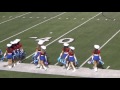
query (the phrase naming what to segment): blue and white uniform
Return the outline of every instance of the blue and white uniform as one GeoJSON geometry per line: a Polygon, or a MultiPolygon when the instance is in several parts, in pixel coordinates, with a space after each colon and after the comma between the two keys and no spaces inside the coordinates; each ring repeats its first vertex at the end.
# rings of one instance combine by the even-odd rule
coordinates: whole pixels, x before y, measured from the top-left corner
{"type": "Polygon", "coordinates": [[[66,64],[66,62],[65,58],[68,54],[70,49],[67,47],[68,48],[63,48],[62,50],[63,54],[62,52],[59,58],[58,57],[58,62],[61,62],[62,64],[66,64]]]}
{"type": "Polygon", "coordinates": [[[68,61],[72,62],[76,62],[75,61],[74,53],[70,51],[68,54],[68,61]]]}
{"type": "Polygon", "coordinates": [[[96,52],[94,49],[93,53],[92,60],[97,61],[101,60],[101,57],[99,56],[100,52],[100,50],[96,50],[96,52]]]}
{"type": "Polygon", "coordinates": [[[104,63],[101,58],[100,53],[100,49],[99,51],[100,46],[98,45],[94,45],[95,50],[92,52],[92,58],[89,62],[88,60],[88,64],[93,64],[94,62],[95,61],[96,61],[102,64],[103,66],[104,63]]]}
{"type": "MultiPolygon", "coordinates": [[[[44,65],[48,65],[47,55],[45,49],[46,51],[46,46],[41,46],[42,49],[40,53],[39,60],[44,62],[44,65]],[[43,50],[43,51],[42,52],[42,50],[43,50]]],[[[43,65],[43,67],[44,67],[44,66],[43,65]]]]}
{"type": "Polygon", "coordinates": [[[15,44],[12,45],[13,53],[12,51],[13,56],[13,60],[17,60],[18,58],[17,54],[18,56],[17,52],[17,48],[15,44]]]}
{"type": "Polygon", "coordinates": [[[30,63],[38,64],[39,56],[40,56],[41,46],[44,42],[45,41],[41,40],[38,42],[39,47],[37,47],[35,52],[33,56],[32,57],[32,62],[30,63]]]}
{"type": "Polygon", "coordinates": [[[69,66],[72,66],[73,70],[73,72],[76,71],[75,67],[77,60],[74,52],[75,48],[76,47],[71,46],[70,49],[71,49],[68,54],[68,55],[65,59],[69,58],[68,59],[68,60],[70,63],[68,65],[67,69],[68,71],[71,67],[69,66]],[[75,62],[75,66],[74,64],[75,62]]]}
{"type": "Polygon", "coordinates": [[[6,56],[7,54],[7,59],[12,59],[13,57],[12,52],[13,54],[13,49],[10,47],[9,47],[5,50],[7,51],[6,56]]]}
{"type": "Polygon", "coordinates": [[[36,51],[38,52],[35,52],[32,59],[33,59],[34,64],[38,64],[38,58],[40,54],[40,51],[36,51]]]}
{"type": "Polygon", "coordinates": [[[67,58],[65,61],[65,57],[68,55],[70,48],[68,46],[70,45],[67,43],[65,43],[63,44],[64,48],[63,46],[62,51],[60,55],[57,60],[59,60],[57,61],[65,65],[67,62],[67,58]]]}
{"type": "Polygon", "coordinates": [[[68,48],[64,48],[62,49],[63,53],[61,56],[61,59],[65,59],[65,58],[68,54],[70,49],[68,48]]]}
{"type": "Polygon", "coordinates": [[[65,59],[69,58],[68,59],[69,62],[74,62],[77,66],[78,62],[74,52],[75,48],[71,46],[70,49],[71,49],[65,59]]]}
{"type": "Polygon", "coordinates": [[[46,61],[47,59],[46,52],[42,53],[41,51],[40,53],[40,57],[38,58],[42,61],[46,61]]]}
{"type": "Polygon", "coordinates": [[[19,41],[16,45],[17,49],[18,58],[21,60],[24,55],[25,57],[24,53],[25,55],[24,49],[23,51],[22,45],[19,41]]]}

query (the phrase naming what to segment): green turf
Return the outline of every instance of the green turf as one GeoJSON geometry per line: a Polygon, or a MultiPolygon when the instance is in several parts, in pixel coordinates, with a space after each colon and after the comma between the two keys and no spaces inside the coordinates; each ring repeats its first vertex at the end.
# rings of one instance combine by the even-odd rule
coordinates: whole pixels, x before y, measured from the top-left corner
{"type": "MultiPolygon", "coordinates": [[[[47,51],[49,57],[50,63],[51,64],[55,64],[63,46],[62,44],[58,43],[58,40],[62,39],[63,38],[74,38],[74,41],[69,44],[76,47],[75,52],[75,53],[78,60],[80,66],[87,58],[89,58],[91,54],[91,53],[94,48],[93,47],[94,44],[99,44],[101,47],[110,37],[111,39],[112,35],[116,33],[120,28],[119,23],[120,25],[120,22],[116,21],[113,21],[109,19],[105,20],[107,19],[101,15],[98,16],[92,20],[91,20],[82,26],[76,29],[72,32],[66,35],[57,40],[53,43],[49,45],[48,44],[47,51]]],[[[79,25],[83,23],[90,18],[94,16],[100,12],[68,12],[60,16],[31,29],[30,30],[23,33],[12,38],[1,43],[0,42],[0,47],[4,52],[5,50],[7,42],[8,43],[16,38],[20,38],[22,43],[23,43],[23,47],[27,53],[27,57],[28,56],[34,52],[37,45],[37,41],[36,43],[35,39],[31,39],[28,37],[32,37],[32,36],[40,38],[49,37],[53,37],[50,39],[51,40],[44,43],[46,45],[67,32],[79,25]],[[51,35],[50,32],[53,32],[51,35]]],[[[39,23],[63,12],[34,12],[30,14],[23,16],[26,18],[18,18],[9,22],[5,23],[0,25],[0,37],[1,35],[0,41],[26,29],[30,28],[30,27],[39,23]],[[34,18],[29,18],[32,17],[34,18]]],[[[104,67],[110,66],[111,69],[120,69],[119,58],[119,36],[120,34],[119,34],[113,38],[106,46],[101,49],[101,55],[105,63],[104,67]]],[[[3,15],[6,15],[6,21],[8,16],[14,15],[15,16],[23,14],[23,12],[19,13],[13,13],[15,14],[9,13],[5,14],[1,12],[0,14],[1,18],[0,16],[1,19],[3,15]]],[[[23,62],[27,63],[30,63],[32,58],[30,57],[23,62]]],[[[85,64],[83,67],[92,67],[92,65],[85,64]]]]}
{"type": "Polygon", "coordinates": [[[16,17],[16,16],[20,16],[28,12],[0,12],[0,23],[5,21],[16,17]]]}

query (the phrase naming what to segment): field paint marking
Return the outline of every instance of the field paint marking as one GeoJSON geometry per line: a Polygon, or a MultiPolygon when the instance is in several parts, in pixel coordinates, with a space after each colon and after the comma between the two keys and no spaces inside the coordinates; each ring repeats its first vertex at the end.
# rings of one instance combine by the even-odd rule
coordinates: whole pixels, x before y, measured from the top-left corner
{"type": "Polygon", "coordinates": [[[51,20],[59,16],[64,14],[66,12],[62,13],[50,18],[39,23],[34,25],[33,26],[22,31],[16,34],[14,34],[14,35],[7,38],[1,41],[0,42],[1,43],[11,38],[16,36],[29,30],[41,24],[51,20]]]}
{"type": "Polygon", "coordinates": [[[109,66],[108,65],[106,69],[109,69],[111,67],[109,66]]]}
{"type": "Polygon", "coordinates": [[[83,20],[85,18],[80,19],[83,20]]]}
{"type": "Polygon", "coordinates": [[[17,16],[14,18],[12,18],[8,20],[1,22],[0,24],[2,24],[15,19],[23,16],[31,13],[32,12],[28,12],[28,13],[23,14],[19,16],[17,16]]]}
{"type": "MultiPolygon", "coordinates": [[[[120,32],[120,30],[118,30],[114,35],[103,44],[100,48],[101,49],[110,41],[120,32]]],[[[83,62],[80,66],[81,67],[90,60],[91,56],[89,58],[83,62]]]]}
{"type": "Polygon", "coordinates": [[[58,62],[53,65],[58,65],[60,63],[58,62]]]}
{"type": "Polygon", "coordinates": [[[74,20],[76,19],[78,18],[74,18],[74,20]]]}
{"type": "Polygon", "coordinates": [[[12,16],[9,16],[10,19],[12,16]]]}
{"type": "MultiPolygon", "coordinates": [[[[91,18],[87,20],[81,24],[70,30],[64,34],[54,40],[46,45],[47,46],[51,45],[53,43],[58,40],[64,36],[68,34],[74,30],[80,27],[86,23],[93,19],[102,13],[103,12],[101,12],[97,14],[91,18]]],[[[27,59],[33,55],[35,53],[33,53],[31,54],[24,59],[27,59]]]]}

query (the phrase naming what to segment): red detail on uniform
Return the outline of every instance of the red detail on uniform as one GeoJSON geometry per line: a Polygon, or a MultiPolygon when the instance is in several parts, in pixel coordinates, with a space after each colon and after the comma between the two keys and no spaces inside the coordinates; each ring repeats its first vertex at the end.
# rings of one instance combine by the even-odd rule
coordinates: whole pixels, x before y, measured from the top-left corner
{"type": "Polygon", "coordinates": [[[20,43],[16,45],[18,50],[19,49],[22,47],[22,44],[20,43]]]}
{"type": "Polygon", "coordinates": [[[7,52],[8,53],[12,53],[13,51],[13,49],[11,48],[6,48],[7,52]]]}
{"type": "Polygon", "coordinates": [[[40,55],[45,55],[47,53],[43,52],[45,53],[40,52],[40,55]]]}
{"type": "Polygon", "coordinates": [[[65,51],[63,47],[62,51],[65,52],[69,52],[70,49],[69,48],[65,48],[65,51]]]}
{"type": "Polygon", "coordinates": [[[20,44],[19,42],[19,48],[23,47],[22,46],[21,42],[20,44]]]}
{"type": "Polygon", "coordinates": [[[17,48],[17,46],[15,44],[13,47],[13,50],[16,50],[17,48]]]}
{"type": "Polygon", "coordinates": [[[95,53],[95,49],[93,52],[95,54],[99,54],[100,54],[100,50],[99,50],[95,53]]]}
{"type": "Polygon", "coordinates": [[[69,52],[69,54],[68,52],[69,56],[74,56],[74,52],[69,52]]]}
{"type": "Polygon", "coordinates": [[[16,45],[16,48],[19,49],[19,45],[16,45]]]}

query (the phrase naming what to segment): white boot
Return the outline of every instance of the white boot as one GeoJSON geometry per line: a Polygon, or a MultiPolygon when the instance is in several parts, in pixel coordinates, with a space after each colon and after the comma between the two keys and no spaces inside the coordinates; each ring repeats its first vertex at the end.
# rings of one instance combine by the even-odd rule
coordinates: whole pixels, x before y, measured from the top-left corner
{"type": "Polygon", "coordinates": [[[97,67],[95,67],[94,69],[95,73],[97,71],[97,67]]]}
{"type": "Polygon", "coordinates": [[[8,66],[9,69],[13,68],[11,67],[13,66],[8,66]]]}
{"type": "Polygon", "coordinates": [[[66,69],[69,70],[71,68],[69,67],[66,69]]]}
{"type": "Polygon", "coordinates": [[[31,61],[33,62],[29,62],[32,64],[34,64],[34,61],[31,61]]]}
{"type": "Polygon", "coordinates": [[[47,70],[47,67],[43,66],[44,69],[47,70]]]}
{"type": "Polygon", "coordinates": [[[47,70],[46,66],[44,69],[47,70]]]}
{"type": "Polygon", "coordinates": [[[19,60],[18,62],[17,60],[17,65],[20,64],[19,60]]]}
{"type": "Polygon", "coordinates": [[[42,66],[40,66],[40,69],[42,69],[42,66]]]}
{"type": "Polygon", "coordinates": [[[74,72],[77,70],[74,68],[73,71],[74,72]]]}
{"type": "Polygon", "coordinates": [[[14,63],[13,66],[14,67],[17,65],[14,63]]]}
{"type": "Polygon", "coordinates": [[[39,63],[36,67],[36,68],[40,68],[40,67],[39,63]]]}
{"type": "Polygon", "coordinates": [[[68,64],[66,64],[66,67],[68,67],[68,64]]]}

